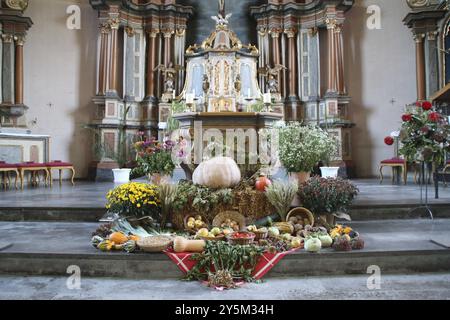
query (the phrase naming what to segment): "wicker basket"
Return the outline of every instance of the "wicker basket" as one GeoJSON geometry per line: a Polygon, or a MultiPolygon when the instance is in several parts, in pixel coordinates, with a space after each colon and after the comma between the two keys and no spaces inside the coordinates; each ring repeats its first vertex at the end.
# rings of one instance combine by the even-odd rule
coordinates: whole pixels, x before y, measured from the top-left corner
{"type": "Polygon", "coordinates": [[[225,239],[225,235],[221,234],[223,235],[219,235],[215,237],[200,237],[200,239],[207,241],[224,241],[225,239]]]}
{"type": "Polygon", "coordinates": [[[234,233],[229,234],[227,237],[228,242],[233,245],[250,245],[254,240],[256,236],[255,233],[251,232],[239,232],[241,233],[245,233],[249,235],[249,237],[247,238],[233,238],[234,233]]]}
{"type": "MultiPolygon", "coordinates": [[[[189,229],[187,225],[188,221],[189,218],[191,217],[195,218],[194,215],[185,215],[183,219],[184,227],[185,231],[191,234],[196,234],[199,229],[195,228],[193,229],[189,229]]],[[[206,221],[205,217],[202,216],[202,221],[204,222],[204,226],[201,228],[208,228],[208,221],[206,221]]]]}
{"type": "Polygon", "coordinates": [[[286,216],[286,221],[289,222],[289,219],[292,215],[292,217],[301,216],[304,220],[306,217],[309,221],[311,226],[313,226],[315,221],[313,213],[309,210],[305,208],[301,207],[300,207],[292,209],[286,216]]]}
{"type": "Polygon", "coordinates": [[[263,232],[261,231],[253,231],[251,232],[255,234],[255,239],[253,240],[257,241],[265,239],[268,237],[268,231],[263,232]]]}
{"type": "Polygon", "coordinates": [[[142,238],[137,241],[137,243],[138,247],[145,252],[161,252],[165,250],[170,246],[173,241],[172,237],[166,236],[151,236],[149,237],[142,238]]]}
{"type": "Polygon", "coordinates": [[[238,212],[236,211],[223,211],[216,215],[212,222],[213,227],[221,227],[222,223],[226,222],[224,221],[228,219],[229,219],[238,223],[240,231],[241,230],[245,230],[246,226],[246,221],[244,216],[238,212]]]}

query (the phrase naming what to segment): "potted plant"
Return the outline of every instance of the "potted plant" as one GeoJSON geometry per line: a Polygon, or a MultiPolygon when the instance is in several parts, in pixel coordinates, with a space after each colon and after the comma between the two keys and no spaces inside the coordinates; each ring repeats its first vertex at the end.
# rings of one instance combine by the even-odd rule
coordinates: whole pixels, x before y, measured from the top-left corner
{"type": "Polygon", "coordinates": [[[298,123],[292,123],[280,128],[279,143],[279,156],[280,160],[286,169],[290,174],[295,175],[300,183],[308,180],[311,172],[316,164],[323,159],[328,159],[336,150],[336,141],[327,132],[316,126],[309,125],[305,126],[298,123]]]}
{"type": "Polygon", "coordinates": [[[138,165],[144,174],[148,175],[150,181],[154,184],[159,185],[164,182],[167,182],[172,175],[175,169],[175,165],[172,160],[172,150],[175,144],[170,139],[162,143],[152,137],[146,140],[142,139],[135,143],[135,147],[137,155],[137,161],[138,165]]]}
{"type": "Polygon", "coordinates": [[[359,191],[357,187],[353,185],[350,181],[339,178],[335,179],[330,179],[318,177],[313,177],[308,181],[301,184],[299,188],[298,195],[300,201],[303,206],[313,212],[324,225],[327,228],[333,227],[335,224],[336,217],[347,219],[351,218],[345,213],[357,195],[359,191]]]}

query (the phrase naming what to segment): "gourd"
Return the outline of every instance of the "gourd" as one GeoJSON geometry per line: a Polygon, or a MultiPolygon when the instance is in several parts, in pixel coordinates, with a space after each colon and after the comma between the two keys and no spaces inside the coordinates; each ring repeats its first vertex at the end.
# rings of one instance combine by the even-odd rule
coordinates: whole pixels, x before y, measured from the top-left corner
{"type": "Polygon", "coordinates": [[[305,243],[305,250],[308,252],[315,253],[320,251],[321,249],[321,243],[320,239],[316,238],[309,238],[305,243]]]}
{"type": "Polygon", "coordinates": [[[104,241],[104,239],[99,236],[94,236],[91,241],[92,245],[97,248],[100,243],[104,241]]]}
{"type": "Polygon", "coordinates": [[[114,243],[109,240],[105,240],[98,244],[97,248],[101,250],[102,251],[109,251],[113,249],[114,245],[114,243]]]}
{"type": "Polygon", "coordinates": [[[266,188],[267,187],[271,185],[273,183],[263,174],[261,174],[259,178],[257,180],[255,184],[256,191],[257,190],[263,192],[265,192],[266,188]]]}
{"type": "Polygon", "coordinates": [[[236,163],[232,158],[226,157],[218,157],[202,162],[196,169],[193,174],[193,183],[196,184],[206,186],[212,188],[227,188],[235,185],[239,183],[241,178],[240,170],[236,163]]]}
{"type": "Polygon", "coordinates": [[[174,240],[173,248],[176,253],[187,252],[203,252],[206,244],[207,243],[203,240],[188,240],[183,237],[176,237],[174,240]]]}
{"type": "Polygon", "coordinates": [[[280,230],[280,233],[285,233],[292,234],[294,232],[294,228],[290,223],[284,222],[279,222],[274,224],[274,226],[280,230]]]}
{"type": "Polygon", "coordinates": [[[136,249],[136,241],[132,240],[131,240],[127,241],[127,242],[123,244],[123,250],[124,250],[129,253],[131,253],[135,251],[136,249]]]}
{"type": "Polygon", "coordinates": [[[114,232],[109,236],[109,240],[115,243],[116,244],[120,245],[128,241],[128,237],[123,233],[121,232],[114,232]]]}
{"type": "Polygon", "coordinates": [[[321,242],[321,244],[323,248],[327,248],[331,247],[331,246],[333,242],[332,238],[328,235],[322,235],[318,237],[321,242]]]}
{"type": "Polygon", "coordinates": [[[270,237],[278,237],[280,234],[280,232],[278,228],[274,227],[270,227],[268,230],[268,233],[270,237]]]}

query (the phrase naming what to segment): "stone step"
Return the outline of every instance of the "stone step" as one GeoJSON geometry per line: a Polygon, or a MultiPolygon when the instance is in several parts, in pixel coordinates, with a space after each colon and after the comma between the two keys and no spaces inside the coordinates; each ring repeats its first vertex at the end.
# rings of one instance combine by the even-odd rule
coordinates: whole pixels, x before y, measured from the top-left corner
{"type": "MultiPolygon", "coordinates": [[[[148,279],[179,278],[183,275],[171,260],[163,254],[128,254],[120,252],[107,253],[101,252],[92,247],[89,242],[92,231],[97,227],[98,223],[34,222],[0,222],[0,242],[4,244],[0,250],[0,274],[53,275],[67,275],[67,267],[74,265],[80,267],[82,276],[97,277],[146,278],[148,279]]],[[[382,221],[353,222],[351,225],[365,238],[366,248],[360,251],[344,252],[336,252],[331,249],[326,249],[317,254],[310,254],[303,251],[286,256],[268,275],[268,277],[290,277],[355,274],[366,274],[368,267],[374,265],[379,267],[382,274],[433,272],[450,272],[450,250],[433,243],[431,239],[448,235],[450,228],[450,220],[386,220],[382,221]]]]}

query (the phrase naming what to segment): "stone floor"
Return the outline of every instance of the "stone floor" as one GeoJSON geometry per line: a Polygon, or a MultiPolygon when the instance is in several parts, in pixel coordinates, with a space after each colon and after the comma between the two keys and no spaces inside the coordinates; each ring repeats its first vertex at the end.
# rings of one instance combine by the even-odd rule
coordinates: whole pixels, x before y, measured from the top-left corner
{"type": "Polygon", "coordinates": [[[423,299],[430,300],[437,299],[450,300],[450,274],[420,274],[416,275],[381,275],[380,289],[367,289],[368,276],[314,277],[290,279],[270,279],[260,284],[247,284],[239,289],[221,292],[210,289],[198,282],[182,282],[175,280],[136,280],[85,278],[80,278],[80,289],[68,289],[67,283],[70,278],[64,277],[30,277],[0,276],[0,300],[7,300],[11,299],[60,300],[75,299],[82,300],[102,300],[106,299],[145,300],[157,299],[186,300],[251,300],[255,299],[266,300],[312,300],[319,299],[348,300],[370,299],[381,300],[408,300],[423,299]]]}
{"type": "MultiPolygon", "coordinates": [[[[28,253],[57,253],[80,254],[103,254],[91,246],[89,241],[91,234],[99,224],[95,223],[40,222],[0,222],[0,243],[9,243],[13,245],[0,252],[28,253]],[[31,234],[33,239],[31,246],[30,238],[31,234]]],[[[434,238],[450,237],[450,219],[418,220],[395,220],[350,222],[355,229],[362,234],[366,244],[364,251],[369,252],[435,250],[445,250],[447,249],[429,241],[434,238]]]]}
{"type": "MultiPolygon", "coordinates": [[[[105,201],[105,195],[108,190],[114,187],[114,183],[97,183],[82,181],[78,181],[74,187],[65,182],[61,188],[58,184],[54,184],[53,188],[27,188],[23,191],[9,190],[0,190],[0,208],[30,208],[34,207],[45,208],[64,208],[68,207],[79,208],[100,208],[104,207],[105,201]]],[[[420,191],[419,186],[412,183],[406,185],[398,185],[387,182],[381,185],[377,179],[370,180],[355,180],[354,182],[361,191],[353,206],[390,205],[409,205],[418,204],[420,199],[420,191]]],[[[429,184],[429,195],[430,203],[435,204],[446,204],[450,203],[450,188],[444,188],[441,184],[440,193],[440,199],[435,200],[433,186],[429,184]]]]}

